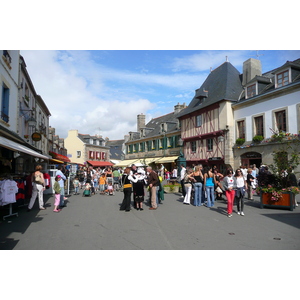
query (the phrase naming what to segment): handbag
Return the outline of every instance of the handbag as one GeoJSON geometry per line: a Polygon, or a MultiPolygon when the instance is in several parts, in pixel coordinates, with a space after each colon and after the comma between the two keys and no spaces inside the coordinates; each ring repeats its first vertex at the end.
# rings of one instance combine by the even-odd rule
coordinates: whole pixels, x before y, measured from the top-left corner
{"type": "Polygon", "coordinates": [[[219,193],[223,193],[222,189],[218,186],[215,190],[215,192],[219,193]]]}

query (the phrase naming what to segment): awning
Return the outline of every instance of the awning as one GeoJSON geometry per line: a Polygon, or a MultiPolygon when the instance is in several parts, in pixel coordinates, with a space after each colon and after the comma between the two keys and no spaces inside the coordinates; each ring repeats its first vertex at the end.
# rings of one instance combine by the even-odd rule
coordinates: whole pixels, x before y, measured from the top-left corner
{"type": "Polygon", "coordinates": [[[165,157],[159,158],[159,159],[154,162],[156,163],[168,163],[175,162],[176,159],[178,159],[178,156],[172,156],[170,157],[165,157]]]}
{"type": "Polygon", "coordinates": [[[112,159],[109,161],[115,165],[119,163],[121,161],[117,160],[114,160],[112,159]]]}
{"type": "Polygon", "coordinates": [[[160,158],[146,158],[145,161],[145,165],[148,165],[154,162],[160,158]]]}
{"type": "Polygon", "coordinates": [[[124,160],[117,162],[119,163],[115,165],[119,167],[124,167],[131,166],[135,161],[136,163],[137,159],[132,159],[134,160],[124,160]]]}
{"type": "Polygon", "coordinates": [[[50,157],[41,154],[25,146],[18,143],[12,141],[3,137],[0,137],[0,145],[4,147],[13,151],[17,151],[28,154],[32,156],[33,156],[48,160],[49,158],[50,157]]]}
{"type": "Polygon", "coordinates": [[[106,161],[87,161],[87,163],[88,163],[94,167],[103,167],[110,166],[114,166],[114,164],[110,162],[106,161]]]}
{"type": "Polygon", "coordinates": [[[64,162],[56,159],[50,159],[49,162],[60,163],[60,164],[64,164],[64,162]]]}
{"type": "Polygon", "coordinates": [[[56,159],[60,160],[64,162],[71,162],[69,158],[68,157],[58,153],[52,152],[54,151],[49,151],[50,156],[51,154],[52,159],[56,159]]]}

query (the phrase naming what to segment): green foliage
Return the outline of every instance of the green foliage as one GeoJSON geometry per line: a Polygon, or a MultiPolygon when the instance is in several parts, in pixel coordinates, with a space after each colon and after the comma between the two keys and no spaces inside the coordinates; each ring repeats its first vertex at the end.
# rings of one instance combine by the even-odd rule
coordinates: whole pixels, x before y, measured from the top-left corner
{"type": "Polygon", "coordinates": [[[264,138],[264,137],[260,135],[257,135],[253,137],[252,141],[255,143],[260,143],[264,138]]]}
{"type": "Polygon", "coordinates": [[[244,138],[239,138],[236,140],[236,144],[239,145],[240,145],[244,144],[245,140],[244,138]]]}

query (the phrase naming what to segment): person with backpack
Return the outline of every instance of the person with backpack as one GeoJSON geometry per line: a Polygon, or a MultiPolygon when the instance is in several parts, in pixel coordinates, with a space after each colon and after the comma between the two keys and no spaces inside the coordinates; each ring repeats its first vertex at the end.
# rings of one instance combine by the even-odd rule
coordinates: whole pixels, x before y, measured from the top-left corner
{"type": "Polygon", "coordinates": [[[45,210],[43,198],[43,193],[45,189],[45,183],[43,173],[41,172],[42,168],[42,166],[41,165],[37,165],[35,169],[35,172],[32,174],[31,179],[33,188],[32,189],[32,194],[28,207],[28,212],[31,211],[31,210],[38,195],[39,203],[39,209],[41,210],[45,210]]]}

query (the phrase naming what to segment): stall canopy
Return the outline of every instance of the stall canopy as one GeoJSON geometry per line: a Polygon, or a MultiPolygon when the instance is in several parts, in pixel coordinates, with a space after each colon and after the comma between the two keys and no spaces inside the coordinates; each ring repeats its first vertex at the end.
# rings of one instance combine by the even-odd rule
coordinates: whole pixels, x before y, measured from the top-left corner
{"type": "Polygon", "coordinates": [[[86,162],[94,167],[100,167],[113,166],[114,164],[108,161],[88,161],[86,162]]]}
{"type": "Polygon", "coordinates": [[[68,157],[58,153],[52,152],[54,151],[49,151],[50,156],[51,154],[52,159],[61,160],[59,161],[68,162],[66,163],[71,162],[69,158],[68,157]]]}
{"type": "Polygon", "coordinates": [[[47,160],[49,159],[49,157],[41,154],[23,145],[12,141],[3,137],[0,137],[0,145],[4,147],[13,151],[17,151],[28,154],[32,156],[41,158],[47,160]]]}
{"type": "Polygon", "coordinates": [[[116,166],[121,167],[125,167],[130,166],[136,162],[137,160],[138,159],[134,159],[132,160],[125,160],[119,161],[116,165],[116,166]]]}
{"type": "Polygon", "coordinates": [[[157,163],[168,163],[175,162],[176,159],[178,159],[178,156],[172,156],[170,157],[163,157],[155,161],[157,163]]]}
{"type": "Polygon", "coordinates": [[[62,161],[55,159],[51,159],[48,161],[56,163],[64,164],[64,161],[62,161]]]}

